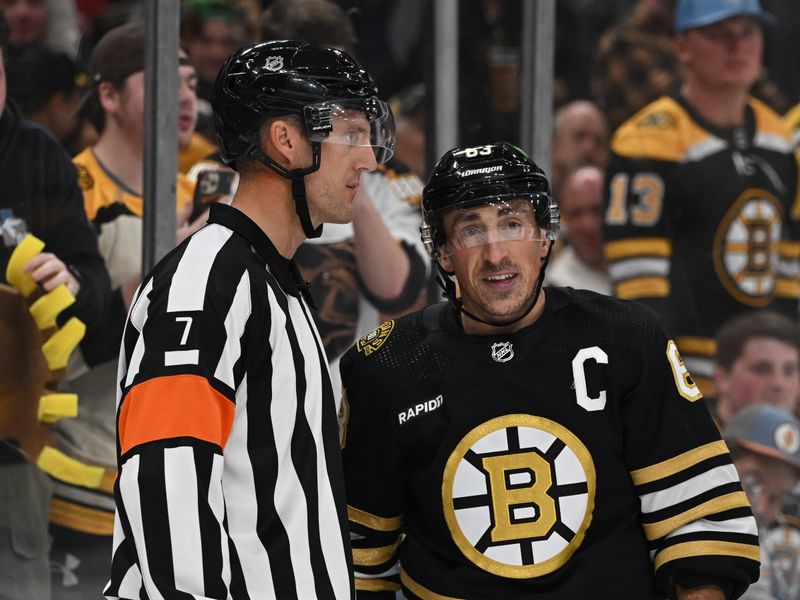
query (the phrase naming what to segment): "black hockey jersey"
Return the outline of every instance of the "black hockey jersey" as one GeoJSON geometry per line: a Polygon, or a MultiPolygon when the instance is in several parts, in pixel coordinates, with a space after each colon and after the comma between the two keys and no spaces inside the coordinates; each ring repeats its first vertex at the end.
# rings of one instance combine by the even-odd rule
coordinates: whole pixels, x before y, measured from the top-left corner
{"type": "Polygon", "coordinates": [[[718,128],[702,119],[681,97],[663,97],[643,109],[618,129],[612,140],[612,156],[607,173],[605,225],[606,253],[616,296],[643,301],[666,317],[665,323],[702,391],[712,392],[714,336],[720,326],[735,315],[755,308],[770,307],[796,320],[800,282],[798,272],[800,208],[797,204],[797,164],[792,149],[791,134],[775,113],[755,99],[747,107],[745,125],[727,130],[718,128]]]}
{"type": "Polygon", "coordinates": [[[546,288],[546,309],[536,323],[510,335],[472,336],[462,332],[455,311],[444,303],[384,324],[360,340],[342,359],[341,370],[346,397],[342,417],[342,441],[350,525],[358,595],[391,598],[400,585],[408,598],[606,598],[643,600],[664,597],[677,581],[729,581],[738,595],[758,573],[759,548],[755,521],[727,450],[672,341],[667,340],[654,313],[638,304],[567,288],[546,288]]]}

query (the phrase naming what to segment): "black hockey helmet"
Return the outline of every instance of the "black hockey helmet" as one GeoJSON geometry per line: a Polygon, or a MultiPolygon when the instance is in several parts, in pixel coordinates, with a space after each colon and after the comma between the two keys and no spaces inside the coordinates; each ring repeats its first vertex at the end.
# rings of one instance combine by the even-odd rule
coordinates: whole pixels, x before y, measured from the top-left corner
{"type": "Polygon", "coordinates": [[[513,199],[526,199],[530,201],[538,224],[552,241],[556,238],[559,230],[559,213],[557,205],[550,195],[549,183],[544,172],[520,149],[506,142],[499,142],[479,147],[456,148],[446,152],[436,165],[423,191],[422,198],[424,225],[422,229],[422,239],[434,259],[438,257],[440,247],[445,243],[445,236],[442,226],[442,215],[449,210],[513,199]]]}
{"type": "Polygon", "coordinates": [[[317,170],[320,165],[320,142],[330,142],[372,147],[379,165],[391,159],[394,146],[394,121],[389,106],[377,98],[377,89],[370,75],[351,57],[343,51],[325,46],[317,46],[297,41],[284,40],[261,43],[235,51],[222,67],[215,82],[213,104],[215,129],[219,138],[222,160],[235,167],[238,160],[246,158],[259,161],[293,182],[293,195],[307,236],[312,237],[319,231],[309,230],[311,221],[301,213],[307,213],[302,177],[317,170]],[[262,152],[259,137],[261,125],[266,118],[296,115],[301,121],[312,144],[313,163],[308,167],[290,172],[262,152]],[[360,138],[335,136],[334,126],[337,119],[347,119],[352,110],[364,114],[370,123],[370,132],[360,138]]]}
{"type": "MultiPolygon", "coordinates": [[[[497,142],[489,145],[452,149],[445,153],[435,166],[423,190],[422,196],[423,224],[421,228],[422,240],[440,272],[439,281],[451,303],[462,310],[450,273],[445,272],[439,261],[447,241],[443,225],[443,216],[450,211],[480,205],[499,204],[521,200],[529,201],[537,224],[540,229],[539,238],[531,238],[551,241],[550,248],[558,235],[560,216],[557,204],[551,196],[547,178],[543,170],[537,165],[520,149],[507,142],[497,142]]],[[[549,252],[542,260],[542,266],[535,298],[539,292],[549,257],[549,252]]],[[[470,318],[482,321],[469,313],[470,318]]]]}

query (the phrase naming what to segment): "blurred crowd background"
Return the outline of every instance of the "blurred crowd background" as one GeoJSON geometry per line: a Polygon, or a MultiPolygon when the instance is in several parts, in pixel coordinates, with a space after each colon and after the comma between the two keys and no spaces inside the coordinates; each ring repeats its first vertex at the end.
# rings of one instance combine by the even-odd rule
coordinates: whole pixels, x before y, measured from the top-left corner
{"type": "MultiPolygon", "coordinates": [[[[46,547],[53,581],[31,598],[99,598],[110,551],[113,469],[113,393],[109,391],[125,310],[140,279],[140,229],[119,220],[114,205],[126,205],[123,216],[141,220],[143,98],[104,96],[103,81],[119,86],[143,68],[118,48],[96,53],[99,41],[111,30],[145,18],[142,0],[0,0],[8,27],[8,41],[3,51],[7,97],[4,119],[11,110],[48,131],[78,168],[72,172],[110,280],[98,284],[107,298],[89,323],[80,358],[46,381],[100,408],[77,416],[83,426],[54,425],[47,442],[73,459],[102,469],[93,485],[72,470],[62,480],[51,472],[44,496],[52,504],[42,519],[51,521],[46,547]],[[120,82],[108,76],[117,68],[120,82]]],[[[430,84],[432,56],[432,0],[184,0],[180,16],[178,241],[202,225],[204,216],[195,210],[198,200],[226,200],[235,188],[235,176],[218,161],[211,106],[214,78],[228,55],[242,46],[292,33],[297,38],[350,50],[372,75],[395,113],[398,136],[394,162],[363,185],[375,210],[351,228],[297,254],[303,273],[322,295],[315,297],[332,370],[344,349],[382,320],[442,299],[417,240],[419,195],[430,168],[425,154],[426,89],[430,84]],[[377,230],[403,242],[404,253],[387,259],[397,265],[395,282],[374,281],[362,254],[382,257],[377,230]],[[383,225],[366,225],[372,217],[383,225]]],[[[677,260],[678,234],[669,228],[638,250],[629,243],[651,235],[652,227],[606,246],[614,195],[610,175],[625,173],[616,158],[632,158],[623,148],[628,120],[653,101],[677,91],[698,70],[676,52],[674,22],[677,0],[556,0],[553,126],[536,133],[552,139],[552,165],[543,165],[562,214],[562,233],[547,277],[550,285],[567,285],[640,300],[667,297],[656,275],[631,277],[636,268],[677,260]]],[[[743,482],[764,528],[762,555],[776,557],[765,562],[763,598],[800,598],[800,423],[800,336],[797,329],[798,270],[787,266],[778,291],[791,301],[790,310],[767,303],[744,303],[739,311],[722,310],[709,295],[690,300],[704,305],[691,314],[719,316],[722,322],[691,333],[677,343],[734,453],[743,482]]],[[[458,3],[459,67],[459,145],[479,145],[499,140],[519,143],[522,13],[524,0],[465,0],[458,3]]],[[[762,0],[761,7],[776,18],[763,26],[763,56],[746,88],[769,117],[770,135],[781,136],[793,164],[782,162],[772,170],[797,185],[796,143],[800,124],[800,8],[795,0],[762,0]]],[[[4,177],[14,178],[27,167],[0,163],[0,223],[5,249],[13,249],[21,240],[4,177]]],[[[781,253],[787,263],[797,259],[799,206],[794,189],[786,191],[781,253]]],[[[727,176],[710,164],[700,187],[711,202],[727,176]]],[[[689,118],[722,139],[730,128],[734,147],[737,129],[689,111],[689,118]]],[[[20,549],[12,531],[11,553],[38,555],[37,543],[20,549]]],[[[25,449],[4,424],[0,410],[0,436],[25,449]]],[[[0,468],[0,493],[11,486],[10,469],[0,468]]],[[[130,52],[141,60],[141,39],[131,33],[130,52]]],[[[661,221],[642,212],[639,218],[657,229],[661,221]]],[[[647,173],[658,171],[653,155],[646,155],[647,173]]],[[[16,495],[23,512],[34,510],[21,493],[16,495]]],[[[85,289],[93,282],[78,272],[75,281],[85,289]]],[[[14,145],[0,152],[0,161],[10,161],[14,145]]],[[[0,532],[14,527],[0,515],[0,532]]],[[[0,339],[1,352],[10,355],[8,341],[0,339]]],[[[59,253],[46,238],[44,251],[59,253]]],[[[0,467],[15,461],[0,454],[0,467]]],[[[674,306],[666,319],[674,327],[674,306]]],[[[719,34],[745,37],[746,31],[719,34]]],[[[717,221],[706,227],[713,237],[717,221]]]]}

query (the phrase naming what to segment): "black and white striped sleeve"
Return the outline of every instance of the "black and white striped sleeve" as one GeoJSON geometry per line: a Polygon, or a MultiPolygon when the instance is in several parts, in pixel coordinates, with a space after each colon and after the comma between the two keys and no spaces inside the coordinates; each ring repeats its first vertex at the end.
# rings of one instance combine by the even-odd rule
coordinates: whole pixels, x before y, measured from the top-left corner
{"type": "Polygon", "coordinates": [[[132,598],[145,594],[151,598],[226,598],[235,582],[225,521],[225,505],[222,486],[224,451],[233,430],[237,406],[247,388],[243,384],[248,366],[242,359],[244,346],[251,335],[252,278],[243,265],[233,269],[234,261],[224,260],[231,230],[210,228],[180,247],[143,283],[126,324],[120,361],[120,387],[117,411],[119,474],[115,489],[117,513],[112,579],[106,593],[109,597],[132,598]]]}

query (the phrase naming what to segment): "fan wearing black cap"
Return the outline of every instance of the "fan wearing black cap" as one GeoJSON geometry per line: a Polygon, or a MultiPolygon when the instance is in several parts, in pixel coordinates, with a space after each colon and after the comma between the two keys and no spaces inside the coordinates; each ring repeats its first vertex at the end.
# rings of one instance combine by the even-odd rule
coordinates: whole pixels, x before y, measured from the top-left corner
{"type": "Polygon", "coordinates": [[[341,360],[344,399],[343,458],[358,597],[392,599],[400,588],[405,598],[682,599],[738,598],[757,575],[759,551],[756,524],[727,449],[677,351],[655,314],[638,304],[572,288],[541,287],[560,215],[544,172],[517,147],[501,142],[449,151],[438,162],[423,191],[424,238],[449,301],[384,324],[360,340],[341,360]]]}
{"type": "Polygon", "coordinates": [[[229,57],[216,79],[214,110],[222,157],[239,172],[240,180],[231,205],[212,204],[208,224],[176,248],[145,277],[131,307],[120,358],[117,422],[119,476],[114,490],[117,512],[111,580],[104,593],[110,598],[154,598],[347,599],[355,596],[337,424],[337,405],[331,385],[325,353],[311,313],[306,287],[291,257],[307,237],[319,235],[324,223],[346,223],[352,218],[353,202],[362,175],[391,157],[394,137],[393,119],[387,104],[379,99],[373,79],[345,51],[293,41],[279,41],[242,48],[229,57]]]}

